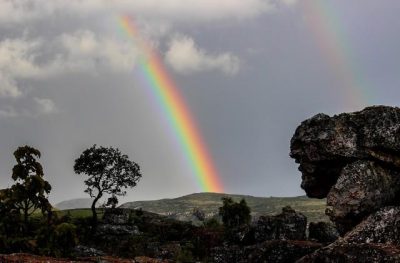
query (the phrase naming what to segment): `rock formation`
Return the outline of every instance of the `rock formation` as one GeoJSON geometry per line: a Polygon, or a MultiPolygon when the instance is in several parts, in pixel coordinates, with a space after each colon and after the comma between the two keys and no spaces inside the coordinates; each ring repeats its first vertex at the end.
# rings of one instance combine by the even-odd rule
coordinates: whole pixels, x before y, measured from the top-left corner
{"type": "MultiPolygon", "coordinates": [[[[290,156],[295,159],[302,174],[302,187],[309,197],[320,198],[327,198],[327,206],[326,213],[336,225],[342,237],[329,245],[310,254],[297,261],[302,263],[315,262],[400,262],[400,122],[400,108],[381,106],[373,106],[358,112],[342,114],[331,117],[323,114],[319,114],[303,122],[297,129],[291,141],[291,149],[290,156]]],[[[315,225],[310,225],[310,238],[322,242],[313,236],[315,231],[315,225]]]]}
{"type": "Polygon", "coordinates": [[[330,223],[324,222],[317,222],[319,223],[310,222],[309,227],[309,240],[318,241],[316,242],[327,244],[331,243],[335,241],[339,238],[339,235],[336,228],[330,223]]]}
{"type": "Polygon", "coordinates": [[[269,240],[305,240],[306,236],[307,218],[302,214],[297,212],[290,207],[285,207],[282,209],[282,213],[275,216],[261,216],[253,226],[254,230],[255,239],[257,242],[261,242],[269,240]]]}
{"type": "Polygon", "coordinates": [[[367,108],[362,111],[353,113],[346,113],[331,117],[323,114],[319,114],[303,122],[297,129],[291,141],[291,149],[290,156],[300,164],[299,169],[302,173],[302,187],[309,197],[323,198],[327,197],[327,213],[343,235],[367,216],[382,207],[398,203],[396,199],[400,192],[400,108],[378,106],[367,108]]]}

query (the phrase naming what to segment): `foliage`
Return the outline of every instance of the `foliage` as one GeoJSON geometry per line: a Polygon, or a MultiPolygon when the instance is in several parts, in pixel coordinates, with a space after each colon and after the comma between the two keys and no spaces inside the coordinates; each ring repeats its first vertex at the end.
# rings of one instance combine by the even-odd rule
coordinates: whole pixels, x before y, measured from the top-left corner
{"type": "Polygon", "coordinates": [[[116,207],[118,203],[118,198],[114,195],[112,195],[112,196],[108,198],[106,203],[105,206],[105,207],[109,207],[113,209],[116,208],[116,207]]]}
{"type": "Polygon", "coordinates": [[[223,225],[227,228],[233,228],[238,227],[245,224],[249,224],[251,219],[250,210],[250,209],[247,205],[246,201],[243,199],[239,202],[235,202],[231,199],[233,198],[225,197],[223,199],[222,197],[223,205],[223,206],[219,208],[219,214],[222,218],[223,225]]]}
{"type": "Polygon", "coordinates": [[[6,189],[0,190],[0,233],[8,243],[3,245],[12,248],[12,247],[21,249],[31,247],[31,245],[28,241],[33,232],[34,228],[30,226],[31,221],[29,217],[39,210],[47,217],[47,223],[50,223],[51,211],[52,208],[47,198],[51,190],[50,184],[43,179],[43,169],[41,165],[37,160],[41,155],[38,150],[29,146],[24,146],[19,148],[13,153],[17,163],[12,170],[12,178],[15,182],[10,188],[6,189]]]}
{"type": "Polygon", "coordinates": [[[9,191],[8,198],[9,196],[8,203],[10,204],[23,215],[24,224],[27,228],[28,222],[28,217],[39,209],[41,210],[43,214],[50,212],[52,207],[47,198],[51,190],[51,187],[49,183],[43,179],[43,168],[36,158],[40,158],[41,154],[38,150],[29,146],[24,146],[19,148],[14,152],[14,156],[17,162],[12,171],[12,178],[15,182],[9,191]]]}
{"type": "Polygon", "coordinates": [[[214,217],[208,219],[203,222],[204,227],[212,229],[217,229],[221,228],[221,225],[218,219],[214,217]]]}
{"type": "Polygon", "coordinates": [[[76,226],[72,224],[68,223],[63,223],[55,227],[53,239],[55,249],[58,251],[59,255],[56,256],[69,256],[71,252],[72,248],[74,248],[78,243],[78,238],[76,232],[76,226]]]}
{"type": "Polygon", "coordinates": [[[134,162],[129,160],[127,155],[122,154],[118,149],[110,147],[109,148],[93,145],[91,148],[87,149],[81,154],[79,158],[75,160],[74,171],[78,174],[85,174],[89,177],[84,181],[87,187],[85,191],[87,193],[94,199],[91,207],[93,216],[93,222],[95,226],[97,223],[96,204],[103,194],[109,194],[115,196],[122,196],[126,194],[126,188],[135,186],[141,177],[140,169],[139,165],[134,162]]]}

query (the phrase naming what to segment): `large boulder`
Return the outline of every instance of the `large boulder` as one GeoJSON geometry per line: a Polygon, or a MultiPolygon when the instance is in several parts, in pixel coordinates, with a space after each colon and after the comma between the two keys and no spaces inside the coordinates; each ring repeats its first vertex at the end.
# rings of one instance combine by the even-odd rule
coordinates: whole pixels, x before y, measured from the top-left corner
{"type": "Polygon", "coordinates": [[[337,230],[331,223],[325,222],[320,222],[314,223],[316,222],[310,222],[309,227],[309,240],[318,241],[316,242],[327,244],[327,243],[331,243],[335,241],[339,238],[339,234],[337,230]]]}
{"type": "Polygon", "coordinates": [[[352,263],[357,262],[380,263],[384,262],[387,263],[396,263],[400,262],[400,251],[399,247],[391,245],[368,243],[356,244],[344,242],[336,242],[332,244],[316,251],[296,261],[296,263],[352,263]]]}
{"type": "Polygon", "coordinates": [[[364,160],[359,160],[345,166],[341,172],[336,184],[332,187],[327,197],[327,206],[326,213],[336,224],[341,233],[347,232],[360,222],[364,217],[385,206],[394,204],[397,201],[396,196],[399,191],[400,179],[400,175],[397,170],[386,167],[377,162],[364,160]]]}
{"type": "Polygon", "coordinates": [[[258,220],[253,224],[255,241],[260,242],[271,240],[305,240],[306,236],[307,218],[302,214],[297,212],[290,207],[285,207],[282,209],[282,213],[275,216],[260,216],[258,220]]]}
{"type": "Polygon", "coordinates": [[[344,236],[343,240],[350,243],[381,243],[391,245],[400,246],[400,207],[386,207],[381,209],[377,212],[369,216],[362,222],[344,236]]]}
{"type": "Polygon", "coordinates": [[[319,114],[303,122],[297,129],[291,141],[291,150],[290,155],[300,164],[299,169],[302,173],[302,187],[309,197],[322,198],[327,197],[328,208],[327,213],[336,224],[339,231],[343,234],[350,230],[365,217],[382,207],[398,203],[396,198],[400,193],[400,108],[381,106],[367,108],[359,112],[342,114],[331,117],[323,114],[319,114]]]}
{"type": "Polygon", "coordinates": [[[230,263],[234,262],[241,263],[256,263],[263,262],[286,263],[292,263],[304,256],[311,253],[317,249],[321,248],[321,244],[307,241],[276,240],[268,241],[251,246],[242,247],[237,245],[212,248],[211,258],[211,262],[220,263],[230,263]]]}

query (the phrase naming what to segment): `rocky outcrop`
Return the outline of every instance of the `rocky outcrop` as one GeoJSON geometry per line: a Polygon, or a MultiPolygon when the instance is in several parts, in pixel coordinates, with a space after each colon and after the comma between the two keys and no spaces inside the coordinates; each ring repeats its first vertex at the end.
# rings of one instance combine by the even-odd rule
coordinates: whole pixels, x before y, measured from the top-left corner
{"type": "Polygon", "coordinates": [[[275,216],[261,216],[256,222],[253,227],[254,229],[254,235],[256,242],[261,242],[269,240],[305,240],[306,236],[307,218],[302,214],[297,212],[290,207],[285,207],[282,209],[282,213],[275,216]]]}
{"type": "Polygon", "coordinates": [[[342,238],[328,246],[320,249],[311,254],[306,256],[296,263],[313,263],[356,262],[400,262],[400,207],[386,207],[369,216],[342,238]]]}
{"type": "Polygon", "coordinates": [[[43,262],[50,263],[100,263],[98,262],[107,263],[166,263],[170,262],[166,260],[162,260],[146,257],[135,257],[135,259],[125,259],[114,257],[105,256],[99,257],[89,257],[77,258],[73,260],[69,259],[55,258],[33,255],[31,254],[19,253],[7,255],[0,255],[0,262],[3,263],[45,263],[43,262]]]}
{"type": "Polygon", "coordinates": [[[339,243],[334,243],[302,258],[295,263],[347,263],[360,262],[379,263],[383,262],[388,263],[396,263],[400,262],[400,249],[396,246],[380,244],[369,244],[365,243],[361,244],[342,243],[338,242],[339,243]]]}
{"type": "Polygon", "coordinates": [[[299,164],[299,169],[302,173],[302,187],[309,197],[323,198],[327,197],[328,208],[326,213],[337,226],[342,235],[350,230],[367,216],[376,211],[381,207],[398,204],[397,197],[400,193],[400,108],[378,106],[367,108],[359,112],[342,114],[331,117],[323,114],[319,114],[303,122],[297,129],[291,141],[291,156],[299,164]]]}
{"type": "Polygon", "coordinates": [[[277,263],[291,263],[312,252],[321,247],[321,244],[307,241],[273,240],[242,248],[239,246],[231,246],[217,247],[212,250],[211,262],[220,263],[232,263],[230,262],[245,263],[272,262],[277,263]]]}
{"type": "Polygon", "coordinates": [[[309,227],[309,240],[315,241],[321,243],[328,244],[326,243],[331,243],[335,241],[339,238],[339,234],[337,230],[331,223],[323,222],[313,223],[315,222],[310,222],[309,227]]]}
{"type": "Polygon", "coordinates": [[[135,225],[134,226],[133,213],[135,213],[128,209],[106,209],[101,224],[98,225],[96,229],[96,236],[101,239],[107,240],[111,240],[118,239],[124,236],[136,236],[140,234],[139,228],[135,225]]]}
{"type": "Polygon", "coordinates": [[[380,243],[384,244],[400,246],[400,207],[386,207],[371,215],[344,236],[343,240],[350,243],[380,243]]]}

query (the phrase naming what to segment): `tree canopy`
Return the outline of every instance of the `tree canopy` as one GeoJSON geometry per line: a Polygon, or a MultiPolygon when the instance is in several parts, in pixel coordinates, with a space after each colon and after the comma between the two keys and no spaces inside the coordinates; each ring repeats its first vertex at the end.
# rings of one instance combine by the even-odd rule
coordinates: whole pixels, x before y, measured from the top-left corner
{"type": "Polygon", "coordinates": [[[23,234],[27,233],[29,229],[28,222],[29,216],[39,210],[43,213],[41,214],[50,216],[52,207],[47,198],[51,190],[51,186],[43,177],[44,175],[42,166],[37,160],[41,155],[40,151],[30,146],[21,146],[13,153],[17,163],[13,168],[11,177],[14,181],[14,183],[11,187],[0,191],[0,212],[1,220],[0,224],[3,233],[7,235],[18,235],[19,229],[23,229],[23,234]],[[21,228],[19,226],[20,223],[24,223],[21,228]]]}
{"type": "Polygon", "coordinates": [[[8,192],[11,201],[17,210],[21,211],[24,216],[24,221],[26,224],[29,216],[33,213],[40,208],[43,213],[51,211],[51,206],[47,198],[51,190],[51,186],[43,177],[44,175],[42,165],[37,160],[41,155],[40,151],[29,146],[19,147],[14,153],[14,156],[17,162],[12,171],[12,178],[15,182],[15,183],[8,192]]]}
{"type": "Polygon", "coordinates": [[[136,186],[141,177],[140,167],[137,163],[130,161],[127,155],[121,153],[118,148],[108,147],[93,145],[91,148],[87,149],[75,160],[74,169],[75,173],[88,175],[88,177],[85,181],[86,187],[85,192],[89,194],[94,199],[91,207],[93,215],[93,221],[95,225],[97,221],[96,204],[101,197],[105,194],[111,195],[115,198],[126,194],[126,189],[131,188],[136,186]]]}
{"type": "Polygon", "coordinates": [[[222,218],[222,220],[224,224],[227,228],[231,228],[240,226],[244,224],[248,224],[251,220],[250,209],[247,204],[245,200],[243,199],[239,202],[234,202],[232,198],[226,197],[222,198],[223,204],[223,206],[219,208],[219,214],[222,218]]]}

